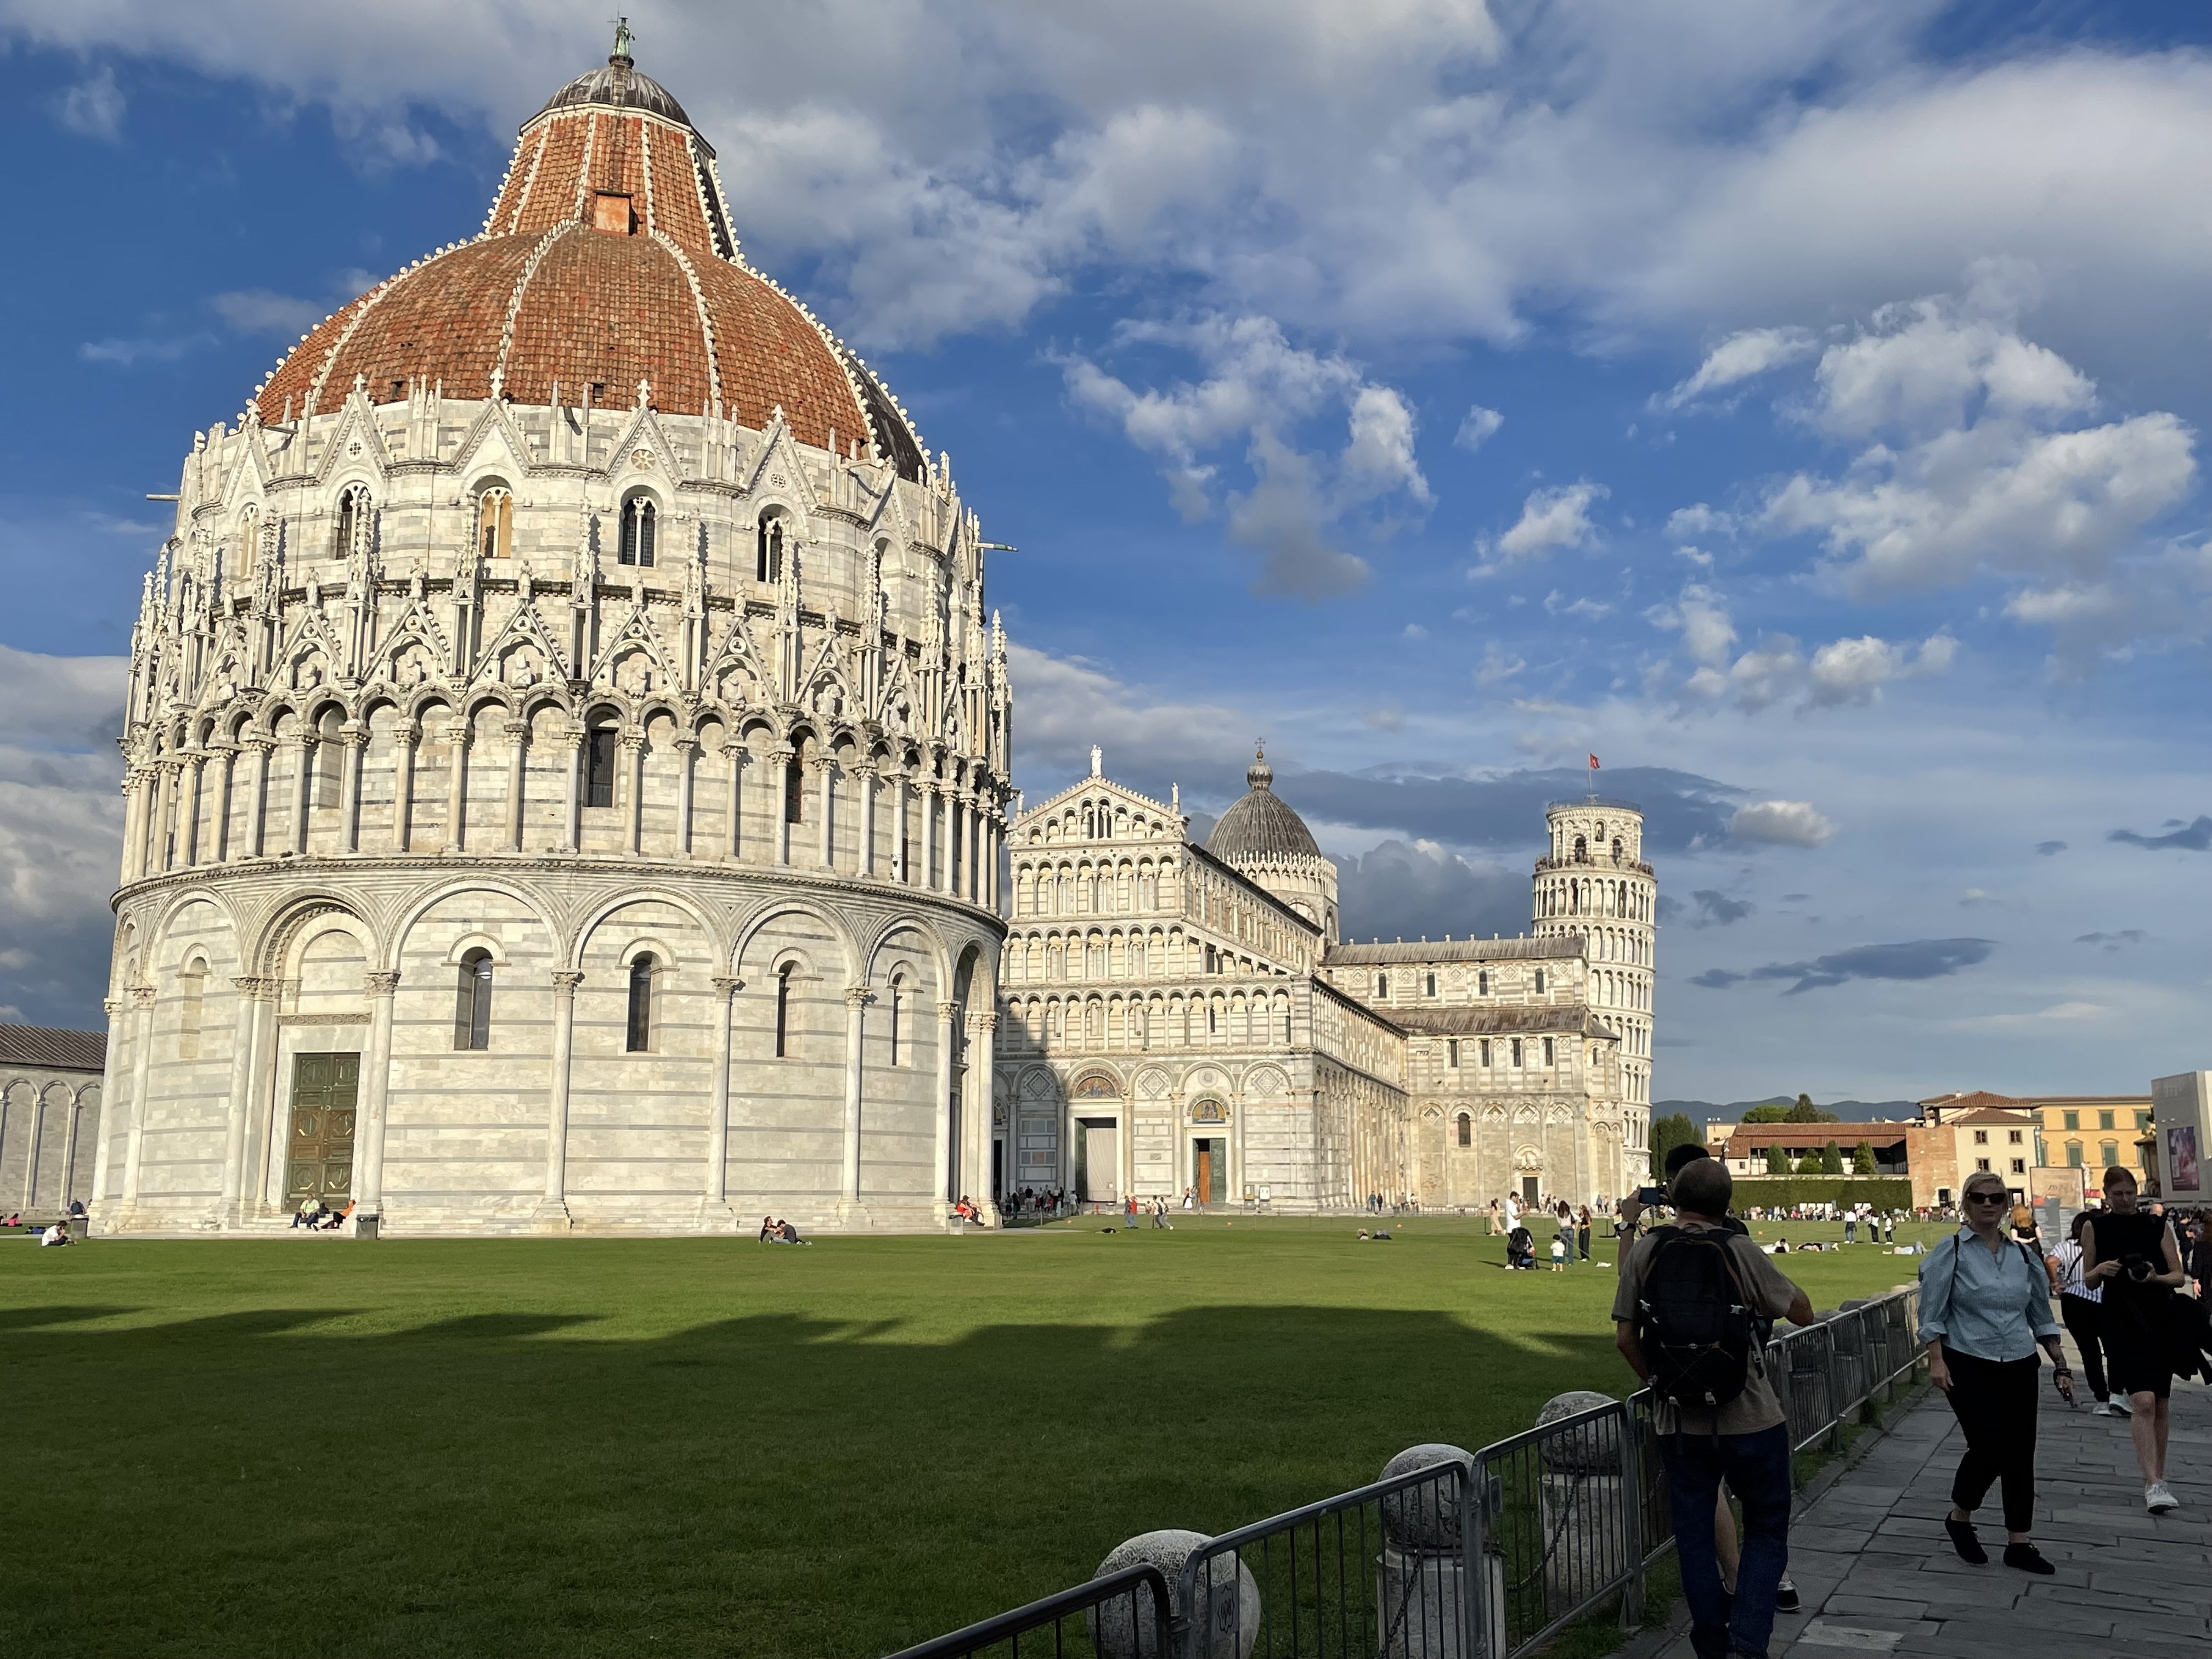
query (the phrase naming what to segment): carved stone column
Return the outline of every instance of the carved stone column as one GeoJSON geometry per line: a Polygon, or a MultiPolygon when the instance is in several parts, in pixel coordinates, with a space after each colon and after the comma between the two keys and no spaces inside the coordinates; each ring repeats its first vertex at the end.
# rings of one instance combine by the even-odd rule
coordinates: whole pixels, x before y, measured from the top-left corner
{"type": "Polygon", "coordinates": [[[254,756],[252,804],[243,840],[246,857],[258,859],[265,855],[268,795],[272,753],[276,746],[275,740],[269,736],[258,736],[248,741],[254,756]]]}
{"type": "Polygon", "coordinates": [[[628,788],[626,840],[628,852],[634,857],[642,854],[645,738],[641,729],[627,732],[621,739],[628,788]]]}
{"type": "Polygon", "coordinates": [[[247,1130],[255,1074],[254,1067],[258,1007],[264,981],[248,975],[232,979],[237,1001],[226,1118],[226,1134],[217,1224],[227,1228],[237,1225],[242,1218],[243,1195],[246,1191],[247,1130]]]}
{"type": "Polygon", "coordinates": [[[780,745],[769,750],[771,805],[770,815],[776,865],[788,867],[792,861],[788,792],[790,787],[789,768],[796,752],[788,746],[780,745]]]}
{"type": "Polygon", "coordinates": [[[341,799],[341,849],[348,854],[359,852],[360,809],[366,750],[370,734],[366,725],[357,720],[349,720],[341,728],[344,744],[341,799]]]}
{"type": "Polygon", "coordinates": [[[842,1224],[866,1224],[867,1216],[860,1203],[861,1141],[864,1079],[864,1025],[866,1007],[873,994],[863,985],[848,988],[845,996],[848,1009],[843,1127],[842,1183],[839,1217],[842,1224]]]}
{"type": "Polygon", "coordinates": [[[111,997],[103,1001],[109,1027],[101,1085],[101,1120],[94,1159],[93,1194],[88,1206],[97,1218],[104,1219],[109,1159],[117,1107],[121,1092],[116,1086],[116,1066],[122,1049],[123,1017],[130,1004],[125,997],[111,997]]]}
{"type": "Polygon", "coordinates": [[[198,864],[199,826],[204,770],[209,755],[204,750],[194,749],[185,758],[185,771],[179,817],[180,865],[190,867],[198,864]]]}
{"type": "Polygon", "coordinates": [[[390,832],[390,851],[404,854],[408,851],[411,831],[411,817],[416,748],[421,734],[420,721],[410,720],[401,722],[394,732],[394,796],[390,832]]]}
{"type": "Polygon", "coordinates": [[[473,723],[459,711],[454,711],[448,720],[447,733],[451,753],[446,842],[441,851],[450,855],[465,851],[466,818],[466,791],[468,757],[473,738],[473,723]]]}
{"type": "Polygon", "coordinates": [[[966,804],[964,814],[968,844],[965,894],[971,902],[981,905],[984,901],[985,888],[982,865],[982,850],[984,844],[982,811],[980,805],[972,799],[966,804]]]}
{"type": "Polygon", "coordinates": [[[877,799],[878,773],[872,764],[864,764],[855,769],[860,794],[858,874],[872,878],[876,875],[877,799]]]}
{"type": "Polygon", "coordinates": [[[63,1151],[60,1164],[61,1183],[58,1200],[64,1212],[76,1195],[74,1177],[82,1105],[81,1099],[73,1096],[65,1109],[63,1151]]]}
{"type": "Polygon", "coordinates": [[[149,842],[149,869],[161,873],[171,868],[173,839],[168,829],[177,792],[179,763],[166,757],[158,765],[154,798],[154,815],[149,842]]]}
{"type": "Polygon", "coordinates": [[[379,1218],[382,1212],[382,1184],[395,994],[401,976],[397,971],[380,970],[365,974],[365,988],[371,1008],[367,1052],[362,1060],[360,1095],[357,1213],[365,1218],[379,1218]]]}
{"type": "Polygon", "coordinates": [[[834,869],[834,826],[837,763],[832,757],[825,753],[811,763],[816,777],[819,811],[817,868],[826,872],[834,869]]]}
{"type": "Polygon", "coordinates": [[[739,978],[717,975],[710,981],[716,996],[716,1061],[710,1090],[710,1115],[705,1170],[702,1224],[736,1224],[727,1201],[726,1181],[734,994],[744,985],[739,978]]]}
{"type": "Polygon", "coordinates": [[[239,750],[237,744],[226,743],[216,750],[218,769],[210,826],[210,862],[218,864],[228,861],[231,854],[230,822],[233,803],[235,764],[239,750]]]}
{"type": "Polygon", "coordinates": [[[567,751],[564,841],[559,850],[571,855],[580,851],[580,837],[584,756],[586,734],[584,726],[572,722],[562,733],[567,751]]]}
{"type": "Polygon", "coordinates": [[[693,856],[693,827],[696,759],[700,745],[696,736],[686,731],[674,739],[678,758],[678,793],[674,854],[677,858],[688,860],[693,856]]]}
{"type": "Polygon", "coordinates": [[[121,786],[126,807],[124,830],[124,857],[120,879],[126,884],[143,874],[143,817],[144,808],[142,772],[138,767],[127,765],[121,786]]]}
{"type": "Polygon", "coordinates": [[[956,898],[960,896],[963,875],[960,866],[963,836],[962,817],[963,802],[956,786],[947,785],[943,792],[945,818],[943,858],[943,878],[940,890],[956,898]]]}
{"type": "Polygon", "coordinates": [[[569,1095],[572,1065],[574,993],[585,976],[574,970],[556,970],[552,975],[554,997],[553,1053],[549,1087],[547,1157],[544,1194],[535,1216],[541,1231],[567,1231],[570,1218],[564,1198],[569,1095]]]}
{"type": "Polygon", "coordinates": [[[939,1023],[937,1049],[935,1167],[932,1187],[942,1204],[949,1206],[961,1195],[960,1177],[952,1166],[952,1153],[957,1126],[952,1097],[954,1063],[962,1010],[959,1002],[947,1000],[935,1005],[939,1023]]]}
{"type": "Polygon", "coordinates": [[[514,853],[523,852],[526,816],[526,764],[530,727],[526,720],[517,718],[504,721],[503,732],[508,743],[508,764],[506,837],[507,850],[514,853]]]}
{"type": "MultiPolygon", "coordinates": [[[[997,1018],[994,1012],[971,1011],[968,1016],[968,1063],[963,1087],[963,1135],[969,1169],[969,1191],[994,1225],[998,1218],[997,1194],[993,1189],[991,1155],[995,1127],[994,1053],[997,1018]]],[[[1012,1140],[1012,1113],[1010,1109],[1006,1174],[1007,1185],[1012,1186],[1015,1153],[1012,1140]]]]}
{"type": "Polygon", "coordinates": [[[127,988],[133,1006],[136,1040],[131,1110],[122,1198],[126,1212],[137,1205],[146,1121],[154,1032],[155,988],[148,984],[127,988]]]}

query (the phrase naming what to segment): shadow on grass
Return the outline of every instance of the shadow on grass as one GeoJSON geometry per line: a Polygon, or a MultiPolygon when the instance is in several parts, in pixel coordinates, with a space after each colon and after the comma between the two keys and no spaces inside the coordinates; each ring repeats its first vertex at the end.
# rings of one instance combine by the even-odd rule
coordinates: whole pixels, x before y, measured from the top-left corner
{"type": "Polygon", "coordinates": [[[841,1322],[785,1314],[727,1319],[646,1341],[578,1337],[599,1314],[471,1313],[397,1333],[338,1329],[344,1310],[265,1309],[116,1330],[69,1328],[122,1310],[48,1309],[9,1316],[0,1379],[15,1407],[0,1487],[55,1503],[64,1524],[15,1531],[0,1605],[15,1652],[275,1655],[320,1645],[349,1654],[684,1652],[818,1656],[878,1654],[1086,1577],[1115,1543],[1158,1526],[1217,1532],[1370,1480],[1391,1454],[1424,1439],[1477,1445],[1527,1425],[1543,1401],[1568,1388],[1618,1382],[1609,1334],[1547,1338],[1547,1357],[1441,1313],[1272,1306],[1180,1310],[1138,1327],[1008,1324],[933,1346],[892,1340],[901,1321],[841,1322]]]}

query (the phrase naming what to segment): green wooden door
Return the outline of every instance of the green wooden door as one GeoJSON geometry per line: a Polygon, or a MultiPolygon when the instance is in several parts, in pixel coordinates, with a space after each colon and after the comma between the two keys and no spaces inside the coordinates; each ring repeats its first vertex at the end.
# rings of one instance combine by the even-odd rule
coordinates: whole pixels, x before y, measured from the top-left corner
{"type": "Polygon", "coordinates": [[[328,1208],[341,1208],[350,1200],[360,1055],[350,1054],[296,1054],[288,1148],[286,1196],[288,1207],[295,1209],[309,1197],[320,1198],[328,1208]]]}

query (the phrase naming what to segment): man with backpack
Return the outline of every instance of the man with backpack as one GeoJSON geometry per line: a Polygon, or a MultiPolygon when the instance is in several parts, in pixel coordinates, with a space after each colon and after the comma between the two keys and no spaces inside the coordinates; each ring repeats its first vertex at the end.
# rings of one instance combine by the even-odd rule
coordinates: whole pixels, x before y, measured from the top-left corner
{"type": "Polygon", "coordinates": [[[1674,1177],[1670,1194],[1677,1219],[1647,1234],[1622,1260],[1613,1312],[1619,1346],[1626,1362],[1652,1388],[1654,1425],[1665,1470],[1681,1575],[1698,1659],[1765,1659],[1784,1570],[1791,1489],[1790,1440],[1784,1416],[1765,1369],[1759,1321],[1780,1316],[1803,1326],[1814,1322],[1809,1297],[1780,1273],[1751,1239],[1727,1224],[1734,1184],[1723,1164],[1705,1157],[1687,1162],[1674,1177]],[[1724,1479],[1743,1507],[1744,1536],[1735,1590],[1731,1599],[1721,1579],[1714,1529],[1717,1492],[1724,1479]]]}

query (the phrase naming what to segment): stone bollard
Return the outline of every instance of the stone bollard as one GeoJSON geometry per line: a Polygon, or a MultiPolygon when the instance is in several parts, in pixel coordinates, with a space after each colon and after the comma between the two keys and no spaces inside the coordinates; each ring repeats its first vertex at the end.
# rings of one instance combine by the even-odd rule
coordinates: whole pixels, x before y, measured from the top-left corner
{"type": "MultiPolygon", "coordinates": [[[[1480,1607],[1469,1608],[1459,1486],[1446,1480],[1389,1494],[1379,1504],[1385,1540],[1376,1562],[1380,1648],[1386,1659],[1472,1659],[1505,1652],[1504,1561],[1493,1548],[1484,1552],[1481,1568],[1486,1581],[1480,1607]],[[1474,1626],[1477,1649],[1468,1653],[1463,1632],[1474,1626]]],[[[1473,1455],[1455,1445],[1428,1442],[1396,1455],[1381,1471],[1382,1480],[1456,1462],[1480,1475],[1473,1455]]]]}
{"type": "MultiPolygon", "coordinates": [[[[1578,1603],[1630,1566],[1626,1553],[1627,1504],[1638,1498],[1626,1490],[1620,1419],[1612,1417],[1583,1425],[1579,1431],[1549,1437],[1540,1442],[1541,1518],[1545,1553],[1542,1571],[1547,1619],[1578,1603]]],[[[1535,1426],[1540,1428],[1615,1402],[1609,1395],[1579,1389],[1554,1397],[1539,1412],[1535,1426]]]]}
{"type": "MultiPolygon", "coordinates": [[[[1261,1609],[1259,1589],[1251,1571],[1237,1559],[1235,1585],[1227,1583],[1226,1560],[1214,1561],[1211,1589],[1202,1568],[1197,1589],[1207,1604],[1190,1616],[1200,1634],[1193,1651],[1205,1659],[1248,1659],[1258,1635],[1261,1609]]],[[[1158,1650],[1155,1622],[1144,1590],[1091,1607],[1085,1616],[1090,1640],[1097,1659],[1175,1659],[1158,1650]]],[[[1119,1545],[1101,1564],[1093,1577],[1102,1577],[1139,1564],[1157,1566],[1168,1580],[1172,1612],[1179,1620],[1189,1611],[1180,1606],[1180,1575],[1191,1556],[1211,1540],[1207,1535],[1183,1529],[1161,1529],[1139,1535],[1119,1545]]]]}

